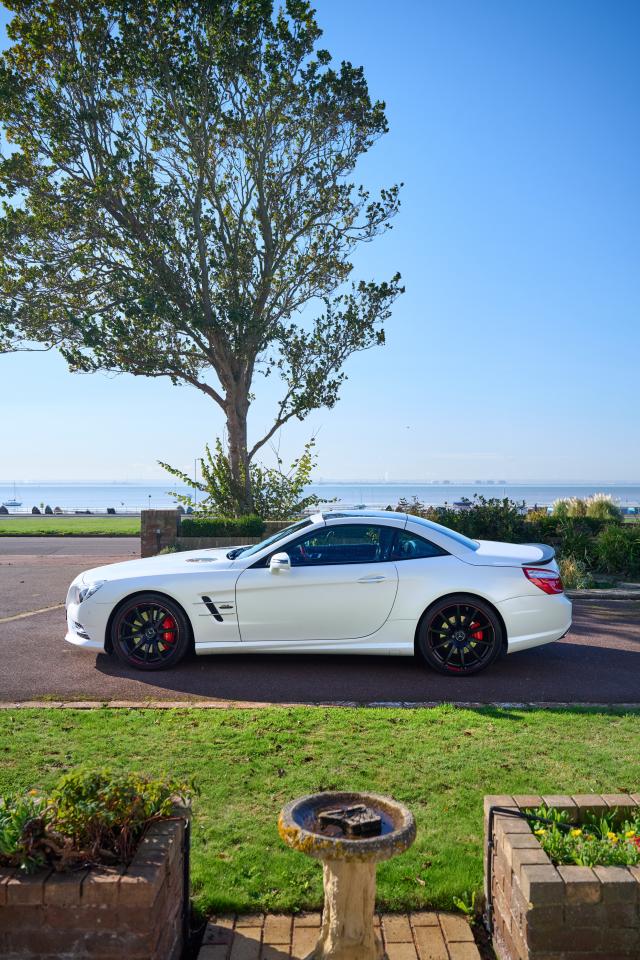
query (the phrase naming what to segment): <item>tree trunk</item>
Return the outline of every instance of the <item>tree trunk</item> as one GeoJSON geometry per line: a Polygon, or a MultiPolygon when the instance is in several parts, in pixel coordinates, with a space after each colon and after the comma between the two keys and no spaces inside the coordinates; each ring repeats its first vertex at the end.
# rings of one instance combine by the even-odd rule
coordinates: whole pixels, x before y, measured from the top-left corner
{"type": "Polygon", "coordinates": [[[228,438],[229,460],[233,482],[237,491],[239,515],[245,515],[253,512],[253,500],[250,481],[247,439],[247,417],[249,404],[247,391],[239,388],[227,391],[227,399],[226,414],[228,438]]]}

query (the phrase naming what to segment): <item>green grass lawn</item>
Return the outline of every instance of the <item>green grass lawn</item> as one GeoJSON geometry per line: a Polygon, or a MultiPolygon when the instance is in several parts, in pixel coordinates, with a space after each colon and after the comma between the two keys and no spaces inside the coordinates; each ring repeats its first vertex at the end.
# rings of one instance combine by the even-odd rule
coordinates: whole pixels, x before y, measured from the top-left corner
{"type": "Polygon", "coordinates": [[[74,517],[36,516],[10,519],[0,517],[0,536],[70,536],[138,536],[140,532],[140,517],[99,516],[94,517],[84,516],[74,517]]]}
{"type": "Polygon", "coordinates": [[[409,805],[418,822],[417,842],[406,854],[379,866],[379,904],[389,910],[430,906],[452,908],[452,898],[482,888],[482,810],[484,793],[637,792],[640,782],[640,712],[592,710],[461,709],[445,706],[434,709],[279,708],[259,710],[0,710],[0,792],[50,786],[61,773],[83,764],[195,778],[202,792],[195,803],[192,854],[193,887],[197,906],[205,911],[295,910],[320,906],[322,895],[320,865],[283,846],[276,829],[278,812],[285,802],[299,795],[325,789],[368,789],[389,794],[409,805]]]}

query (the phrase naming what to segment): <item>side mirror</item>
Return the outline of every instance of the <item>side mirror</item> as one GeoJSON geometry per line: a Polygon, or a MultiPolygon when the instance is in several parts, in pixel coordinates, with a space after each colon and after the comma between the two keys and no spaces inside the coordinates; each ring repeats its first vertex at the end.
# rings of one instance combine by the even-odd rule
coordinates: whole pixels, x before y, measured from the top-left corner
{"type": "Polygon", "coordinates": [[[291,563],[289,555],[285,552],[280,552],[271,556],[269,565],[271,573],[274,574],[291,570],[291,563]]]}

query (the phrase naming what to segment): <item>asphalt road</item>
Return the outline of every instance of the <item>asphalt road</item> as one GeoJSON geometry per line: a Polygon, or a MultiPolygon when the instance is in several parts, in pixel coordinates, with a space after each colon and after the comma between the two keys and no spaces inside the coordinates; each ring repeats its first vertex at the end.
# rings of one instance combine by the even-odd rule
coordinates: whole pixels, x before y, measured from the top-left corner
{"type": "Polygon", "coordinates": [[[69,581],[83,569],[136,555],[138,540],[90,538],[50,542],[48,538],[19,539],[0,538],[0,701],[16,702],[38,698],[116,700],[179,700],[184,699],[284,703],[307,702],[430,702],[517,703],[521,702],[622,703],[640,702],[640,603],[617,601],[579,602],[574,605],[574,627],[563,641],[504,658],[483,674],[468,678],[444,678],[428,670],[411,658],[280,655],[232,655],[191,658],[172,671],[146,675],[126,668],[111,657],[84,652],[64,643],[65,621],[62,605],[69,581]],[[25,617],[19,615],[50,607],[43,612],[25,617]]]}
{"type": "MultiPolygon", "coordinates": [[[[0,620],[11,615],[64,603],[68,586],[77,574],[86,569],[108,563],[139,557],[140,538],[22,537],[0,537],[0,620]]],[[[0,622],[0,639],[4,627],[0,622]]]]}

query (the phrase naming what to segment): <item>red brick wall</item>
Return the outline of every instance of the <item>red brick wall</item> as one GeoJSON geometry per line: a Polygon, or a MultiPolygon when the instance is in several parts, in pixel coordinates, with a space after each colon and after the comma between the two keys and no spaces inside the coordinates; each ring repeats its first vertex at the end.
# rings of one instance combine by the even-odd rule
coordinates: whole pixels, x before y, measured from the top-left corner
{"type": "MultiPolygon", "coordinates": [[[[640,868],[553,866],[526,821],[506,815],[495,814],[493,828],[493,861],[491,883],[493,898],[494,948],[499,960],[636,960],[640,957],[640,868]]],[[[547,796],[485,796],[485,893],[488,893],[488,813],[490,806],[512,807],[516,810],[543,805],[569,811],[572,822],[582,822],[587,812],[604,813],[617,809],[623,819],[640,807],[640,795],[615,795],[547,796]]]]}
{"type": "Polygon", "coordinates": [[[184,823],[181,819],[152,824],[140,844],[132,862],[127,868],[93,868],[59,874],[46,869],[28,877],[17,870],[0,868],[0,956],[5,960],[170,960],[179,960],[183,944],[182,917],[183,899],[184,823]]]}

